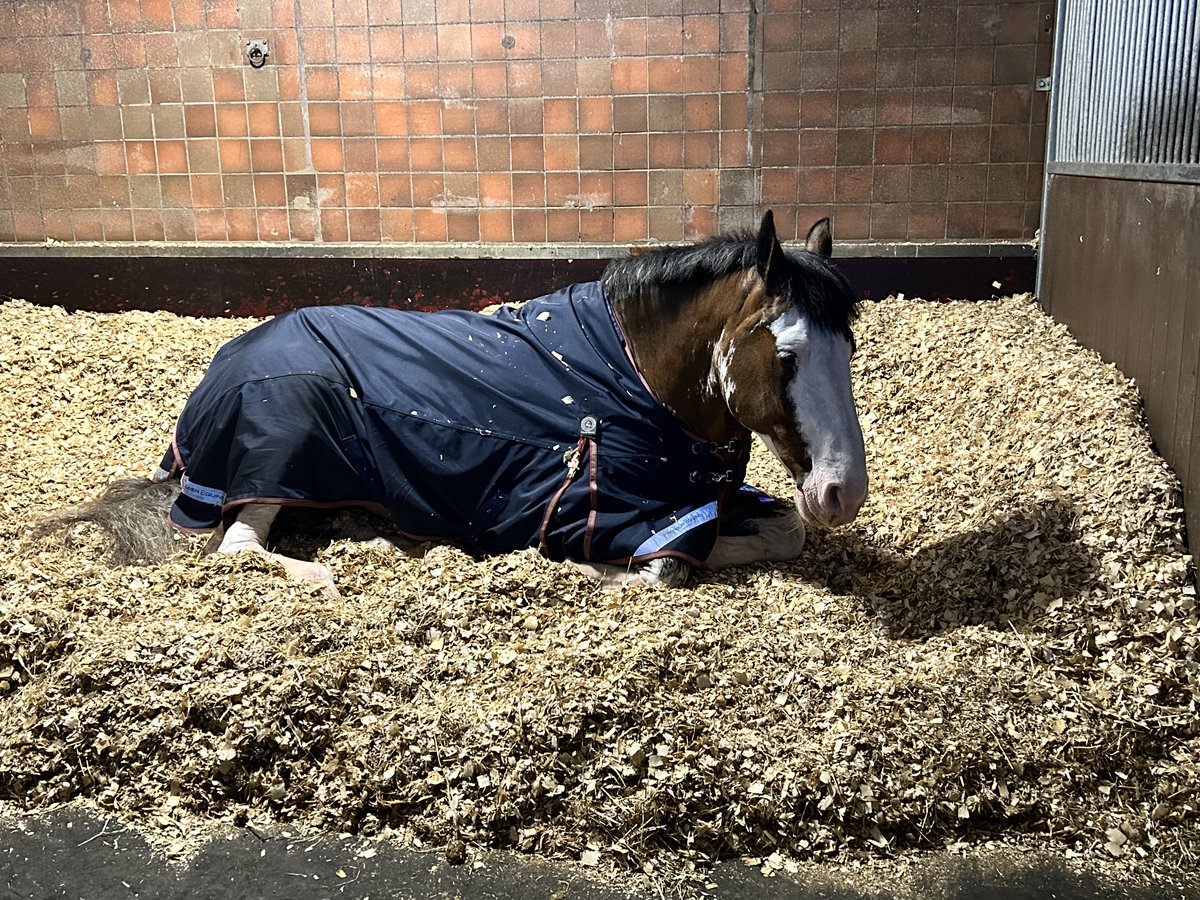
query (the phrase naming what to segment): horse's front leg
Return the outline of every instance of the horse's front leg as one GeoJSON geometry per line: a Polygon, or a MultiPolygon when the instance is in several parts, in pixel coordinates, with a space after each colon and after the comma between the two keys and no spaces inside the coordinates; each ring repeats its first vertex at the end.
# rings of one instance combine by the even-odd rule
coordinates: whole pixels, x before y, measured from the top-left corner
{"type": "Polygon", "coordinates": [[[788,512],[767,517],[746,519],[740,530],[747,530],[755,533],[720,536],[704,565],[706,569],[715,569],[761,562],[774,562],[792,560],[801,554],[806,536],[804,525],[794,513],[788,512]]]}
{"type": "Polygon", "coordinates": [[[271,527],[280,510],[279,505],[257,504],[247,504],[239,509],[235,521],[228,526],[216,552],[229,553],[248,551],[257,553],[281,565],[290,577],[303,582],[319,584],[331,598],[339,596],[330,571],[319,563],[295,559],[267,550],[267,538],[271,527]]]}

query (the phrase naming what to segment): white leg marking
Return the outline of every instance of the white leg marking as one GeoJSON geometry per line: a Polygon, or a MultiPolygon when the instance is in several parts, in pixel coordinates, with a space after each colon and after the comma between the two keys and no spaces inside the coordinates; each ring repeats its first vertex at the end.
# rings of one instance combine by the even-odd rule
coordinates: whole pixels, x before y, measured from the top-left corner
{"type": "Polygon", "coordinates": [[[804,546],[806,534],[803,523],[795,516],[789,514],[751,520],[758,527],[758,534],[741,536],[722,536],[718,538],[713,550],[705,562],[705,568],[716,569],[759,562],[789,561],[799,556],[804,546]]]}
{"type": "Polygon", "coordinates": [[[267,539],[270,529],[279,511],[279,506],[262,504],[248,504],[239,510],[236,520],[227,529],[217,552],[230,553],[247,551],[257,553],[281,565],[290,577],[296,580],[320,585],[328,595],[335,598],[339,596],[330,571],[319,563],[295,559],[267,550],[267,539]]]}

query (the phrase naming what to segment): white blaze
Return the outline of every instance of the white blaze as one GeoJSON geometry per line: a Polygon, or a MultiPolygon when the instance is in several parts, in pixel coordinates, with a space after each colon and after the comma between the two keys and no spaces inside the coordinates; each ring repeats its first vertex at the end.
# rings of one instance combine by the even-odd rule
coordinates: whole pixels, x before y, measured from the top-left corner
{"type": "Polygon", "coordinates": [[[821,513],[825,486],[837,484],[850,517],[830,516],[826,524],[839,524],[852,518],[866,494],[867,480],[864,445],[851,386],[849,362],[852,350],[850,342],[841,335],[828,329],[814,328],[793,310],[788,310],[768,326],[776,339],[777,352],[795,355],[795,374],[786,389],[796,419],[795,426],[808,447],[813,467],[801,490],[811,511],[821,513]]]}

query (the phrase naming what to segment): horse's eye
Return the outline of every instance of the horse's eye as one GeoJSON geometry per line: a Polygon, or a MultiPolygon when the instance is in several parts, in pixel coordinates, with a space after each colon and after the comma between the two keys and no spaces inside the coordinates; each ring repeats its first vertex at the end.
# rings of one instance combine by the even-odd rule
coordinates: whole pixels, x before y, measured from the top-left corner
{"type": "Polygon", "coordinates": [[[797,357],[795,353],[790,351],[778,351],[777,356],[786,373],[790,374],[795,371],[797,363],[797,357]]]}

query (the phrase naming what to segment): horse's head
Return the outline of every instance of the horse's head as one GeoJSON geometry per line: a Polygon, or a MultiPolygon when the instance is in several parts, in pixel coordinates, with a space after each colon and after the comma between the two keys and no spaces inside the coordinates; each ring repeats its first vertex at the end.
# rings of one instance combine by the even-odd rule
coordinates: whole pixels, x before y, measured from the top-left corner
{"type": "Polygon", "coordinates": [[[864,445],[851,387],[850,360],[855,348],[851,325],[855,315],[855,298],[846,280],[827,263],[833,247],[829,220],[824,218],[811,228],[803,251],[785,252],[776,235],[772,213],[766,212],[756,238],[756,265],[743,274],[745,297],[741,312],[730,320],[714,346],[713,378],[731,414],[745,427],[758,434],[795,480],[797,510],[806,522],[831,528],[852,521],[866,497],[868,481],[864,445]]]}

